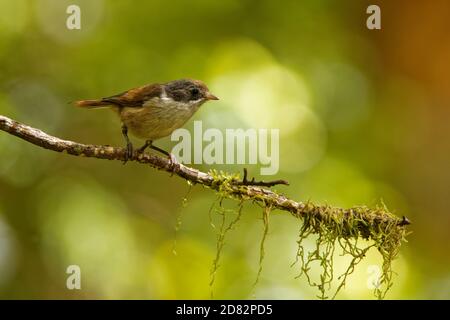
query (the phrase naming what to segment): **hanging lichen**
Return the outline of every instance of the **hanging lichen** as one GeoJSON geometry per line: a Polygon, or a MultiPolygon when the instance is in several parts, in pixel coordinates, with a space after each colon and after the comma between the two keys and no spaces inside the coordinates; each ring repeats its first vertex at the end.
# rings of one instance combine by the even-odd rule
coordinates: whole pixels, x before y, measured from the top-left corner
{"type": "Polygon", "coordinates": [[[349,255],[352,259],[346,271],[337,278],[339,284],[331,298],[335,298],[338,292],[345,286],[348,276],[353,273],[357,264],[363,259],[370,248],[376,248],[382,256],[383,261],[381,278],[374,292],[377,298],[382,299],[392,285],[392,261],[397,257],[399,249],[407,234],[406,229],[403,225],[399,224],[395,216],[388,212],[385,207],[379,207],[372,209],[362,206],[345,210],[328,206],[316,206],[308,202],[303,210],[309,214],[299,214],[304,221],[299,234],[296,262],[300,262],[300,272],[299,276],[304,275],[311,286],[317,287],[320,292],[320,298],[325,299],[329,297],[325,294],[330,291],[334,275],[333,268],[333,259],[336,247],[338,245],[343,255],[349,255]],[[310,273],[311,264],[317,260],[322,269],[319,282],[312,280],[310,273]],[[303,240],[316,234],[315,248],[308,252],[304,251],[303,240]],[[357,242],[361,239],[370,240],[372,243],[363,247],[357,242]]]}
{"type": "Polygon", "coordinates": [[[220,218],[220,226],[217,234],[216,251],[216,255],[213,261],[210,276],[211,277],[210,284],[211,298],[213,298],[213,287],[215,280],[217,271],[219,267],[219,263],[221,256],[222,250],[225,244],[225,240],[227,233],[233,229],[236,225],[240,219],[242,215],[243,204],[243,200],[240,201],[237,209],[233,210],[228,209],[224,208],[223,203],[224,198],[219,198],[217,206],[215,201],[209,212],[210,218],[210,223],[215,229],[215,225],[212,220],[212,215],[213,213],[217,214],[220,218]],[[227,215],[235,215],[235,216],[227,225],[227,215]]]}
{"type": "Polygon", "coordinates": [[[257,274],[255,281],[253,285],[253,288],[255,288],[259,281],[263,268],[263,263],[265,255],[265,241],[268,234],[269,228],[269,218],[271,210],[271,206],[267,205],[266,204],[263,208],[263,227],[264,225],[263,234],[260,243],[259,262],[259,266],[257,274]]]}
{"type": "Polygon", "coordinates": [[[188,189],[185,195],[182,199],[181,206],[181,208],[178,214],[177,214],[175,226],[175,232],[172,251],[174,255],[177,255],[177,244],[178,234],[182,224],[182,216],[183,210],[187,207],[188,203],[188,196],[190,195],[191,191],[193,188],[193,183],[189,181],[187,182],[188,186],[188,189]]]}
{"type": "MultiPolygon", "coordinates": [[[[376,248],[380,254],[383,260],[381,276],[374,291],[375,296],[382,300],[392,285],[392,262],[398,255],[402,242],[406,241],[408,220],[399,218],[389,212],[385,206],[370,208],[363,206],[347,209],[337,208],[326,205],[318,205],[308,202],[298,204],[298,209],[291,213],[303,222],[299,232],[297,253],[295,263],[300,264],[300,271],[298,277],[305,276],[309,285],[318,288],[320,299],[334,298],[345,285],[348,277],[354,272],[355,268],[366,255],[371,248],[376,248]],[[344,273],[336,276],[333,269],[335,255],[339,250],[343,255],[351,257],[351,261],[344,273]],[[305,251],[304,239],[315,237],[315,247],[309,251],[305,251]],[[319,267],[321,271],[318,279],[313,279],[310,271],[312,267],[319,267]],[[332,291],[332,285],[337,280],[337,288],[332,291]],[[363,245],[360,240],[367,240],[370,244],[363,245]]],[[[258,283],[262,270],[262,264],[265,256],[264,245],[269,228],[269,217],[272,210],[284,203],[270,202],[270,199],[279,199],[280,195],[270,190],[271,198],[265,197],[268,193],[259,193],[255,196],[248,195],[244,192],[236,192],[244,187],[235,183],[240,180],[239,175],[231,175],[223,172],[211,171],[210,175],[214,178],[211,187],[217,191],[220,205],[216,207],[214,203],[212,209],[223,218],[218,232],[217,251],[211,274],[211,288],[214,281],[216,272],[219,266],[220,255],[224,244],[225,234],[236,224],[240,217],[243,202],[249,200],[262,204],[264,228],[260,246],[259,268],[254,286],[258,283]],[[240,201],[240,210],[237,218],[226,227],[225,219],[226,211],[221,205],[224,198],[236,199],[240,201]]]]}

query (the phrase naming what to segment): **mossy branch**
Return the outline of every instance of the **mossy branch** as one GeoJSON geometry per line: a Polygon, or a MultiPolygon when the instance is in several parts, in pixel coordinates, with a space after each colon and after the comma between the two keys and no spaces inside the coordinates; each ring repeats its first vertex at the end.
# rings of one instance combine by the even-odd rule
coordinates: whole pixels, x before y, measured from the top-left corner
{"type": "MultiPolygon", "coordinates": [[[[190,167],[180,164],[174,167],[170,163],[169,159],[151,154],[134,152],[133,157],[128,161],[135,161],[142,164],[146,164],[158,169],[178,176],[195,184],[200,184],[218,191],[226,185],[230,195],[240,198],[251,199],[272,206],[272,208],[287,211],[297,217],[312,215],[327,219],[331,209],[335,213],[339,212],[343,215],[353,215],[356,209],[347,209],[333,208],[326,206],[319,206],[309,203],[295,201],[273,191],[256,185],[252,185],[245,178],[244,183],[236,176],[219,175],[215,172],[206,173],[190,167]]],[[[124,161],[126,152],[125,148],[102,145],[83,144],[54,137],[38,129],[20,123],[4,116],[0,115],[0,130],[4,131],[40,147],[54,151],[82,157],[91,157],[101,159],[124,161]]],[[[391,223],[402,225],[410,224],[407,218],[399,218],[389,214],[367,208],[363,210],[368,214],[363,216],[361,222],[361,231],[364,231],[364,225],[391,223]]]]}
{"type": "MultiPolygon", "coordinates": [[[[127,161],[134,161],[178,176],[186,180],[191,184],[199,184],[214,190],[223,198],[231,198],[242,202],[247,200],[261,204],[264,208],[277,209],[289,212],[295,217],[303,220],[299,241],[299,249],[296,260],[301,262],[301,273],[307,273],[309,263],[313,260],[320,260],[326,265],[320,283],[309,282],[313,285],[318,287],[324,297],[324,287],[333,279],[331,267],[324,262],[331,261],[336,240],[346,253],[352,255],[354,261],[345,275],[340,276],[343,280],[338,289],[345,285],[345,280],[348,274],[352,272],[355,264],[363,257],[368,249],[358,249],[356,242],[360,238],[372,241],[383,257],[383,275],[381,281],[389,288],[391,284],[391,261],[397,256],[400,245],[407,233],[406,228],[410,223],[406,217],[399,218],[390,212],[384,207],[371,208],[363,206],[346,209],[293,200],[267,188],[279,184],[288,184],[283,180],[279,180],[268,182],[248,180],[246,170],[242,180],[239,175],[233,175],[212,171],[206,173],[181,164],[173,165],[169,159],[151,154],[134,152],[133,156],[127,161]],[[318,234],[317,249],[307,256],[301,247],[301,240],[311,234],[318,234]],[[325,251],[320,251],[321,247],[325,247],[325,251]]],[[[0,130],[4,131],[40,147],[54,151],[82,157],[91,157],[101,159],[124,161],[126,156],[126,149],[112,146],[83,144],[54,137],[38,129],[23,124],[4,116],[0,116],[0,130]]],[[[377,291],[377,296],[382,297],[385,292],[377,291]]]]}

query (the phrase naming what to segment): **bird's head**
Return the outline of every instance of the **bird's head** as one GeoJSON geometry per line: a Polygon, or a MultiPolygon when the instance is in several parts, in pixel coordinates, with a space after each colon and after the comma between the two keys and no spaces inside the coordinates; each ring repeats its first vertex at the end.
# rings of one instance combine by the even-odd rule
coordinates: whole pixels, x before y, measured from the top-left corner
{"type": "Polygon", "coordinates": [[[211,93],[208,88],[203,82],[199,80],[189,79],[181,79],[179,80],[175,80],[164,84],[165,94],[166,92],[167,97],[172,99],[178,102],[185,103],[192,107],[198,107],[209,100],[219,100],[216,96],[211,93]]]}

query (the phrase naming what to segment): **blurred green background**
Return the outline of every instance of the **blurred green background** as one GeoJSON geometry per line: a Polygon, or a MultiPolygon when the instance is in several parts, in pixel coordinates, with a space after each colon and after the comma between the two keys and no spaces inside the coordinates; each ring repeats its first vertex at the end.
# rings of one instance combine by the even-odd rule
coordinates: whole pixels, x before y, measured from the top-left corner
{"type": "MultiPolygon", "coordinates": [[[[142,84],[188,77],[203,79],[221,100],[203,106],[193,119],[202,119],[204,128],[280,128],[280,171],[276,177],[290,180],[291,186],[277,189],[295,199],[346,207],[364,204],[374,206],[382,201],[398,215],[407,215],[413,222],[410,236],[393,268],[398,274],[387,299],[450,299],[450,216],[449,212],[450,114],[450,35],[448,27],[450,4],[447,0],[423,1],[229,1],[154,1],[0,0],[0,113],[66,139],[95,144],[123,145],[118,118],[107,110],[86,111],[72,107],[70,101],[111,95],[142,84]],[[366,8],[370,3],[381,6],[382,30],[366,29],[366,8]],[[72,3],[81,6],[81,30],[66,29],[66,7],[72,3]]],[[[210,298],[209,275],[216,245],[216,232],[209,223],[208,211],[216,196],[198,185],[190,191],[185,208],[182,200],[190,188],[185,181],[137,164],[73,157],[43,150],[0,131],[0,298],[127,298],[147,299],[210,298]],[[66,290],[67,265],[80,265],[82,290],[66,290]],[[176,217],[181,216],[180,230],[175,234],[176,217]]],[[[263,271],[258,287],[251,289],[258,269],[259,240],[263,230],[260,208],[246,203],[242,220],[228,235],[214,289],[215,298],[314,298],[317,292],[306,285],[304,279],[295,279],[298,269],[289,267],[295,257],[299,222],[285,212],[272,212],[263,271]]],[[[380,265],[380,256],[374,251],[360,264],[338,299],[374,298],[367,285],[371,265],[380,265]]],[[[243,165],[213,166],[213,168],[241,173],[243,165]]],[[[336,271],[343,271],[349,259],[336,258],[336,271]]],[[[169,149],[175,144],[167,137],[156,145],[169,149]]],[[[247,166],[252,174],[258,176],[258,166],[247,166]]],[[[230,208],[237,207],[235,202],[225,203],[230,208]]],[[[206,171],[212,166],[195,166],[206,171]]],[[[192,129],[192,120],[185,126],[192,129]]]]}

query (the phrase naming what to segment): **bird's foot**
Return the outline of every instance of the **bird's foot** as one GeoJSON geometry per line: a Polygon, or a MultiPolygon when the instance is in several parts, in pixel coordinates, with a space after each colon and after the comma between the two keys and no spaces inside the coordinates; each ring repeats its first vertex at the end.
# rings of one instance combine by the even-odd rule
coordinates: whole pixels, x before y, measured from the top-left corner
{"type": "Polygon", "coordinates": [[[151,140],[147,140],[144,145],[137,150],[138,153],[140,154],[144,153],[145,150],[152,145],[152,141],[151,140]]]}
{"type": "Polygon", "coordinates": [[[124,124],[122,124],[122,134],[126,142],[126,150],[124,159],[123,164],[126,164],[128,160],[132,159],[133,155],[133,146],[128,136],[128,129],[126,125],[124,124]]]}
{"type": "Polygon", "coordinates": [[[169,166],[171,173],[171,175],[172,177],[176,170],[177,169],[180,167],[180,164],[176,158],[172,153],[170,153],[168,154],[169,160],[169,166]]]}
{"type": "Polygon", "coordinates": [[[131,142],[128,142],[126,146],[126,148],[125,157],[123,162],[124,166],[126,164],[128,160],[132,159],[133,155],[133,146],[131,142]]]}
{"type": "Polygon", "coordinates": [[[180,167],[180,164],[176,158],[173,154],[166,151],[153,145],[150,143],[149,147],[154,150],[159,152],[165,155],[169,158],[169,170],[171,171],[171,175],[172,177],[176,170],[177,169],[180,167]]]}

